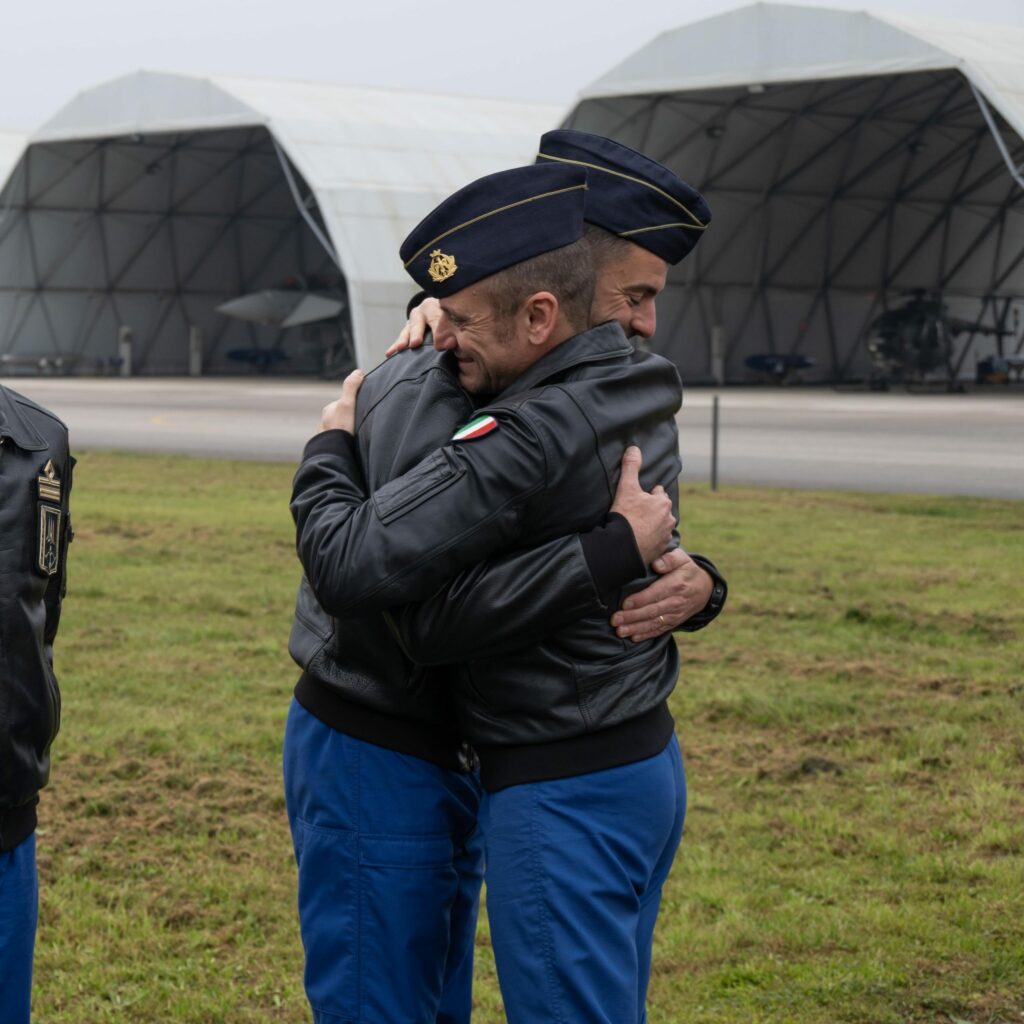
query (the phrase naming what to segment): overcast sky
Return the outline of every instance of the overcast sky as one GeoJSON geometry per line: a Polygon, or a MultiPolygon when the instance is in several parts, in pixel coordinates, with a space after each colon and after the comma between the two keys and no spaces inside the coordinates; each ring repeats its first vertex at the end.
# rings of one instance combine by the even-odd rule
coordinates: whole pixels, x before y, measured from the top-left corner
{"type": "MultiPolygon", "coordinates": [[[[662,31],[742,5],[734,0],[505,0],[291,0],[174,0],[159,4],[123,0],[0,0],[3,28],[0,38],[0,130],[32,131],[81,89],[139,68],[274,77],[549,101],[569,106],[578,90],[662,31]]],[[[873,9],[889,12],[974,20],[1024,26],[1024,0],[880,0],[873,9]]],[[[819,0],[819,6],[851,8],[860,5],[819,0]]]]}

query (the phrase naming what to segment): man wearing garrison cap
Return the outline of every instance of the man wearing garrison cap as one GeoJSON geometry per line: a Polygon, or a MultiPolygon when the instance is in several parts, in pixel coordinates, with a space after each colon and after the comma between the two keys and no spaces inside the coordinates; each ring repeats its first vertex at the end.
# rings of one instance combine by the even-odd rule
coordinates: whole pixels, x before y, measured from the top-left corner
{"type": "MultiPolygon", "coordinates": [[[[618,605],[623,588],[638,589],[653,579],[646,565],[663,550],[671,517],[637,540],[615,511],[626,479],[640,467],[638,450],[618,468],[624,448],[640,445],[645,484],[675,496],[679,465],[674,420],[680,397],[675,368],[658,357],[634,351],[616,322],[587,329],[592,298],[591,248],[581,241],[585,169],[552,163],[494,175],[463,188],[425,219],[403,244],[402,259],[413,278],[440,301],[456,346],[446,354],[429,348],[388,363],[369,375],[355,411],[359,372],[347,379],[340,401],[324,410],[323,431],[309,443],[295,479],[292,503],[299,552],[314,603],[336,622],[386,612],[408,655],[421,666],[464,659],[456,668],[421,672],[414,681],[415,693],[452,682],[459,730],[480,756],[492,934],[509,1021],[584,1020],[641,1021],[658,899],[680,835],[686,788],[666,700],[679,670],[675,646],[667,636],[626,644],[607,625],[608,610],[618,605]],[[398,476],[362,479],[386,421],[376,418],[402,386],[432,396],[444,374],[481,402],[447,444],[398,476]],[[561,606],[525,579],[511,595],[492,585],[509,563],[541,550],[567,573],[586,567],[564,583],[561,606]],[[632,543],[602,546],[593,539],[616,535],[632,543]],[[474,628],[457,637],[449,620],[474,628]]],[[[429,419],[429,407],[395,425],[407,432],[429,419]]],[[[291,758],[286,737],[286,788],[291,758]]]]}
{"type": "MultiPolygon", "coordinates": [[[[334,550],[306,550],[289,649],[303,671],[289,712],[284,753],[286,799],[299,868],[299,912],[306,957],[305,983],[315,1020],[431,1020],[451,1024],[470,1018],[473,944],[482,868],[482,840],[476,826],[481,787],[463,743],[449,684],[455,671],[416,668],[375,606],[321,604],[325,577],[333,573],[334,550]]],[[[588,615],[604,621],[619,604],[619,589],[637,575],[637,547],[647,562],[663,549],[673,522],[668,499],[641,491],[635,469],[624,474],[615,498],[616,515],[581,533],[494,557],[459,574],[409,623],[427,636],[420,655],[426,661],[452,661],[522,646],[564,623],[588,615]]],[[[373,489],[414,467],[474,418],[474,400],[459,384],[458,362],[430,348],[387,363],[370,374],[360,397],[359,464],[373,489]]],[[[507,258],[532,256],[533,249],[578,239],[582,173],[539,169],[497,178],[499,188],[517,187],[509,209],[478,222],[486,230],[499,223],[507,241],[527,246],[507,258]],[[536,208],[547,218],[540,237],[532,214],[536,208]]],[[[408,256],[437,288],[491,271],[491,265],[476,266],[471,224],[408,256]],[[450,253],[458,234],[458,260],[450,253]]],[[[553,270],[575,290],[582,327],[590,284],[588,251],[580,265],[555,253],[553,270]]],[[[453,225],[487,213],[495,192],[490,189],[475,196],[487,202],[459,215],[453,225]]],[[[387,517],[399,518],[416,507],[403,501],[387,517]]],[[[487,431],[486,421],[467,433],[487,431]]]]}
{"type": "MultiPolygon", "coordinates": [[[[545,133],[541,139],[536,162],[584,167],[589,174],[585,205],[585,234],[595,261],[596,283],[590,321],[593,325],[616,319],[628,336],[650,339],[656,330],[656,299],[665,286],[669,266],[676,265],[693,250],[710,223],[711,213],[703,197],[671,170],[631,148],[604,137],[563,128],[545,133]]],[[[727,585],[711,561],[702,555],[688,554],[680,546],[658,561],[655,568],[663,577],[644,592],[630,597],[611,619],[621,636],[639,640],[674,630],[691,631],[707,625],[723,608],[727,585]]],[[[410,312],[410,319],[387,355],[422,345],[428,328],[432,330],[434,346],[447,350],[454,341],[439,329],[441,314],[437,299],[426,298],[410,312]]]]}

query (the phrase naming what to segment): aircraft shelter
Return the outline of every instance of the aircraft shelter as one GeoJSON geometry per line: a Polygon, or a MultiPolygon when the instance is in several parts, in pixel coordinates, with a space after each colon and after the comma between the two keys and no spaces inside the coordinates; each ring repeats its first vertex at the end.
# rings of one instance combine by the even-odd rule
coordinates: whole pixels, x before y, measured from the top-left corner
{"type": "MultiPolygon", "coordinates": [[[[656,347],[677,362],[685,380],[744,380],[744,357],[757,353],[804,353],[817,363],[804,379],[843,380],[867,375],[866,334],[873,319],[916,289],[942,294],[955,315],[982,326],[1003,327],[1010,352],[1019,345],[1024,323],[1024,30],[768,3],[757,3],[664,33],[583,90],[566,126],[611,136],[667,164],[708,196],[713,226],[692,255],[673,272],[660,306],[656,347]]],[[[995,351],[996,338],[967,330],[956,341],[957,372],[974,373],[974,358],[995,351]]]]}
{"type": "MultiPolygon", "coordinates": [[[[957,336],[956,373],[970,376],[976,359],[998,350],[1021,351],[1024,331],[1024,30],[757,2],[665,33],[586,87],[564,124],[617,138],[664,162],[706,193],[714,213],[711,228],[692,256],[670,273],[653,347],[674,359],[688,382],[750,380],[744,358],[759,353],[804,353],[817,364],[803,379],[842,381],[867,376],[870,324],[915,291],[941,296],[954,316],[977,327],[957,336]]],[[[138,72],[82,92],[30,138],[0,135],[0,248],[0,373],[40,363],[69,372],[110,372],[124,331],[130,332],[135,373],[185,373],[191,336],[198,331],[203,372],[248,372],[231,353],[277,353],[274,372],[320,373],[343,335],[359,365],[372,367],[401,323],[412,287],[396,256],[403,235],[440,199],[476,176],[533,159],[539,135],[564,117],[558,108],[545,105],[299,83],[138,72]],[[347,308],[338,321],[281,330],[235,320],[215,312],[221,302],[292,278],[342,291],[347,308]]]]}
{"type": "Polygon", "coordinates": [[[0,273],[0,372],[118,372],[119,342],[129,334],[133,373],[178,374],[188,372],[191,339],[199,338],[202,373],[250,372],[261,352],[275,372],[318,373],[337,346],[339,332],[351,340],[358,365],[374,366],[404,320],[406,303],[416,289],[397,258],[403,236],[442,198],[475,177],[533,159],[537,137],[564,113],[551,105],[300,83],[139,72],[95,87],[77,96],[30,138],[0,137],[0,273]],[[309,288],[326,287],[344,294],[347,309],[339,320],[281,330],[219,315],[217,305],[245,293],[276,288],[289,279],[309,288]]]}

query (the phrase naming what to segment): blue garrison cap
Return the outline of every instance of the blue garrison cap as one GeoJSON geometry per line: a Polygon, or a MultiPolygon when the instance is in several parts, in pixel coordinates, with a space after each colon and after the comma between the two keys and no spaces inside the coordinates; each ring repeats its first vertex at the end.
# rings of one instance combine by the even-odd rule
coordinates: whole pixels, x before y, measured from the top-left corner
{"type": "Polygon", "coordinates": [[[604,137],[573,130],[553,130],[542,135],[537,161],[539,165],[579,166],[588,171],[585,217],[586,221],[644,247],[670,264],[677,264],[694,248],[711,220],[710,208],[699,193],[666,167],[630,148],[604,137]]]}
{"type": "Polygon", "coordinates": [[[401,245],[400,257],[407,272],[428,295],[441,299],[519,262],[574,242],[582,238],[586,173],[583,167],[557,164],[536,164],[487,175],[460,189],[434,209],[417,225],[401,245]]]}

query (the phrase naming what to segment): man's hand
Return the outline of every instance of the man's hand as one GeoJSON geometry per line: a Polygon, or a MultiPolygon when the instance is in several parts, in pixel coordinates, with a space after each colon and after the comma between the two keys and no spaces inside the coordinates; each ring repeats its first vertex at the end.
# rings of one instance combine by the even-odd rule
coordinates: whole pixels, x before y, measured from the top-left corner
{"type": "Polygon", "coordinates": [[[356,398],[364,378],[362,370],[355,369],[344,379],[339,399],[325,406],[322,411],[320,427],[321,432],[333,429],[342,429],[354,435],[355,425],[356,398]]]}
{"type": "Polygon", "coordinates": [[[672,541],[672,531],[676,524],[671,502],[663,487],[658,485],[649,494],[642,489],[639,480],[639,472],[642,462],[642,454],[637,446],[629,446],[622,457],[620,481],[610,511],[623,515],[630,524],[639,550],[645,564],[649,564],[666,552],[672,541]]]}
{"type": "Polygon", "coordinates": [[[693,561],[683,549],[675,549],[655,560],[652,566],[662,577],[641,591],[629,596],[624,602],[621,610],[615,613],[610,620],[618,636],[638,642],[669,632],[703,609],[710,598],[714,583],[710,575],[693,561]]]}
{"type": "Polygon", "coordinates": [[[435,348],[446,349],[450,347],[447,338],[441,339],[437,336],[442,314],[439,301],[433,298],[428,298],[410,312],[410,316],[398,338],[384,353],[387,358],[407,349],[414,349],[422,346],[428,329],[433,333],[435,348]]]}

